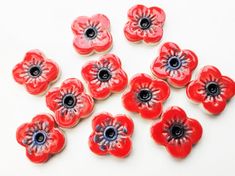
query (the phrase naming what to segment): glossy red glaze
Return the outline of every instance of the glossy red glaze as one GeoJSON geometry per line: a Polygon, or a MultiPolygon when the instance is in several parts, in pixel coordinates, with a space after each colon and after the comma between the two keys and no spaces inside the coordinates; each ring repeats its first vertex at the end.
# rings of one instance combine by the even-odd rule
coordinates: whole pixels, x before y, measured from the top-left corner
{"type": "Polygon", "coordinates": [[[25,147],[26,151],[26,155],[32,162],[37,163],[41,163],[45,162],[53,155],[57,153],[61,152],[65,145],[65,138],[63,132],[58,128],[57,128],[55,124],[52,116],[48,114],[41,114],[36,116],[35,116],[30,123],[26,123],[21,125],[17,130],[16,134],[16,138],[19,144],[25,147]]]}
{"type": "Polygon", "coordinates": [[[18,63],[14,68],[12,72],[14,78],[16,82],[25,86],[27,90],[30,94],[36,95],[44,93],[47,89],[50,83],[51,83],[57,79],[59,75],[59,68],[57,64],[51,60],[46,58],[46,57],[41,51],[37,50],[32,50],[28,52],[27,52],[22,62],[18,63]]]}
{"type": "Polygon", "coordinates": [[[55,120],[59,126],[65,128],[69,128],[73,127],[78,123],[81,118],[84,118],[88,116],[92,111],[94,106],[94,102],[92,98],[87,94],[84,92],[84,88],[82,82],[75,78],[69,78],[64,81],[60,87],[53,88],[47,93],[46,98],[46,103],[49,109],[50,108],[55,114],[55,120]]]}
{"type": "Polygon", "coordinates": [[[154,124],[151,129],[151,135],[155,142],[166,147],[166,148],[171,155],[177,158],[185,158],[191,151],[193,145],[197,143],[200,139],[202,135],[202,128],[199,122],[193,119],[189,118],[188,118],[183,109],[180,108],[176,106],[173,106],[169,108],[162,114],[162,119],[161,121],[154,124]]]}
{"type": "Polygon", "coordinates": [[[112,44],[112,37],[110,31],[109,33],[110,27],[110,22],[108,18],[105,15],[101,14],[97,14],[93,16],[92,17],[80,16],[73,22],[72,26],[72,30],[75,36],[73,43],[74,46],[78,53],[82,54],[83,55],[88,55],[93,53],[94,52],[102,52],[106,51],[111,48],[112,44]]]}
{"type": "Polygon", "coordinates": [[[133,132],[134,128],[134,124],[132,120],[125,115],[118,115],[114,117],[111,114],[107,113],[102,113],[98,115],[93,118],[92,123],[92,127],[93,131],[89,138],[89,146],[92,152],[99,155],[104,155],[109,154],[113,155],[117,157],[126,157],[130,152],[132,147],[131,136],[133,132]]]}
{"type": "Polygon", "coordinates": [[[132,42],[138,42],[143,40],[144,42],[149,43],[156,43],[160,41],[163,35],[163,27],[165,20],[165,12],[161,9],[157,7],[152,7],[148,8],[143,5],[134,5],[128,12],[128,17],[129,21],[125,24],[124,31],[124,33],[127,39],[132,42]]]}
{"type": "Polygon", "coordinates": [[[123,69],[121,67],[121,62],[119,58],[113,54],[105,54],[100,60],[96,61],[91,61],[86,64],[82,67],[82,75],[88,85],[88,87],[93,98],[98,99],[104,99],[108,97],[112,93],[120,92],[121,91],[126,87],[128,80],[127,75],[123,69]]]}
{"type": "Polygon", "coordinates": [[[167,80],[169,84],[170,84],[175,87],[183,87],[187,85],[190,81],[191,80],[192,72],[194,71],[198,64],[198,59],[196,55],[193,51],[189,50],[181,50],[177,44],[171,42],[167,42],[161,47],[159,56],[156,58],[151,66],[152,73],[159,78],[167,80]]]}
{"type": "Polygon", "coordinates": [[[230,78],[226,76],[223,76],[217,68],[213,66],[207,65],[209,66],[204,66],[199,73],[196,79],[190,82],[190,83],[187,87],[186,91],[188,98],[192,100],[197,103],[202,103],[203,107],[210,113],[215,114],[215,115],[220,113],[224,110],[226,106],[226,102],[230,99],[235,95],[235,85],[234,81],[230,78]]]}
{"type": "Polygon", "coordinates": [[[152,79],[149,75],[142,73],[134,76],[131,80],[130,84],[130,88],[127,92],[123,94],[122,99],[124,107],[128,110],[132,112],[136,112],[141,114],[140,115],[144,118],[149,119],[153,119],[158,117],[161,115],[163,107],[162,106],[163,102],[166,101],[170,94],[170,89],[167,83],[164,81],[157,79],[152,79]]]}

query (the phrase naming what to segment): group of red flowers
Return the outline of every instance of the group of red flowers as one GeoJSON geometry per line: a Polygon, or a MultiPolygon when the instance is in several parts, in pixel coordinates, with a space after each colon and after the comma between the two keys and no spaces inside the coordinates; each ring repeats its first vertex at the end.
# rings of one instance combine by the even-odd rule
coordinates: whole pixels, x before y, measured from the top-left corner
{"type": "MultiPolygon", "coordinates": [[[[196,68],[198,64],[198,59],[195,53],[190,50],[181,50],[177,44],[169,42],[162,45],[158,56],[151,66],[151,71],[155,77],[142,73],[134,75],[129,82],[129,88],[122,96],[123,105],[128,111],[139,113],[142,118],[149,119],[153,119],[161,117],[161,120],[155,123],[151,128],[151,133],[152,137],[157,143],[165,146],[172,156],[179,158],[184,158],[190,153],[192,146],[198,142],[202,135],[202,128],[199,122],[194,119],[188,118],[184,110],[174,105],[163,112],[163,103],[167,100],[170,95],[170,89],[169,84],[174,87],[181,88],[186,86],[186,91],[188,98],[198,103],[202,103],[203,107],[209,112],[213,114],[219,114],[224,110],[227,101],[235,95],[235,84],[233,80],[225,76],[222,76],[219,70],[213,66],[206,66],[202,68],[197,78],[191,81],[192,73],[196,68]]],[[[97,61],[90,61],[82,67],[81,74],[88,86],[90,95],[86,93],[82,82],[75,78],[70,78],[65,80],[60,87],[55,87],[49,90],[46,95],[46,104],[49,109],[54,112],[54,115],[44,114],[40,114],[33,118],[31,122],[23,124],[17,129],[16,136],[18,143],[26,148],[26,154],[29,159],[36,163],[41,163],[47,161],[52,155],[61,151],[65,145],[65,136],[60,128],[71,128],[78,124],[79,120],[88,116],[92,113],[94,106],[94,100],[102,100],[107,98],[113,93],[120,92],[125,89],[128,84],[128,77],[126,73],[122,68],[121,60],[115,54],[106,54],[97,61]]],[[[89,146],[91,151],[99,155],[111,154],[118,157],[126,157],[130,152],[132,144],[131,137],[134,130],[134,124],[131,118],[124,115],[118,115],[114,117],[110,114],[105,112],[94,116],[92,123],[92,127],[93,131],[89,138],[89,146]]],[[[49,59],[39,50],[31,50],[25,54],[24,60],[15,66],[13,70],[13,76],[16,82],[24,85],[29,93],[35,95],[41,94],[47,90],[50,84],[58,79],[59,73],[59,67],[55,62],[49,59]]],[[[103,52],[109,50],[112,44],[112,36],[109,30],[110,26],[110,20],[104,15],[98,14],[91,17],[80,16],[72,23],[72,30],[75,36],[73,44],[76,50],[82,55],[87,55],[96,52],[103,52]]],[[[147,43],[156,43],[161,40],[163,33],[163,26],[165,19],[165,14],[163,10],[157,7],[152,7],[148,8],[142,5],[136,5],[129,10],[128,15],[129,20],[124,27],[124,33],[127,39],[132,42],[143,41],[147,43]]]]}

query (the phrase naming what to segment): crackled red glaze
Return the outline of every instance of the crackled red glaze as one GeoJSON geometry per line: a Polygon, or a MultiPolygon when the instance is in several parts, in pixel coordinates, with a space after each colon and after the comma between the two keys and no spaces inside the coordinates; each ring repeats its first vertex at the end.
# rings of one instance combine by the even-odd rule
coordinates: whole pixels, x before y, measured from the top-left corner
{"type": "Polygon", "coordinates": [[[41,114],[36,116],[35,116],[30,123],[26,123],[21,125],[17,130],[16,134],[16,138],[19,144],[25,147],[26,151],[26,155],[32,162],[37,163],[41,163],[45,162],[53,155],[62,151],[65,145],[65,138],[63,132],[58,128],[56,126],[52,115],[46,114],[41,114]]]}
{"type": "Polygon", "coordinates": [[[83,55],[88,55],[93,53],[94,52],[102,52],[106,51],[111,48],[112,44],[112,37],[110,31],[109,33],[110,27],[110,22],[108,18],[105,15],[101,14],[97,14],[93,16],[92,17],[80,16],[73,22],[72,26],[72,30],[75,36],[73,43],[74,46],[78,53],[82,54],[83,55]]]}
{"type": "Polygon", "coordinates": [[[148,75],[143,73],[135,75],[132,79],[131,79],[129,91],[123,94],[122,99],[124,107],[128,110],[132,112],[136,112],[140,114],[143,118],[150,119],[156,118],[160,116],[162,112],[163,107],[162,106],[163,102],[167,100],[170,94],[170,89],[167,83],[164,81],[157,79],[153,79],[148,75]]]}
{"type": "Polygon", "coordinates": [[[50,108],[55,114],[55,120],[59,126],[65,128],[69,128],[73,127],[78,123],[81,118],[85,118],[86,117],[92,112],[94,105],[94,100],[89,95],[84,92],[84,88],[82,82],[75,78],[68,78],[70,79],[67,79],[62,83],[61,87],[57,87],[52,89],[47,93],[46,98],[46,103],[49,109],[50,108]]]}
{"type": "Polygon", "coordinates": [[[96,61],[91,61],[84,65],[81,72],[83,77],[87,83],[91,94],[93,98],[98,99],[104,99],[108,97],[112,93],[120,92],[121,91],[126,87],[128,80],[127,75],[121,66],[121,62],[119,58],[116,55],[112,54],[105,54],[100,60],[96,61]]]}
{"type": "Polygon", "coordinates": [[[89,146],[92,152],[99,155],[103,155],[110,154],[117,157],[121,157],[122,158],[127,156],[130,152],[132,147],[131,136],[133,132],[134,128],[134,124],[132,120],[125,115],[116,115],[114,118],[111,114],[107,113],[102,113],[96,116],[95,116],[93,120],[92,121],[92,127],[93,131],[89,138],[89,146]]]}
{"type": "Polygon", "coordinates": [[[226,76],[223,76],[219,70],[216,67],[208,65],[203,67],[195,80],[191,81],[189,85],[187,87],[186,91],[188,98],[192,100],[197,103],[202,103],[203,107],[210,113],[215,114],[215,115],[220,113],[224,110],[226,106],[226,102],[230,99],[235,95],[235,85],[234,81],[230,78],[226,76]]]}
{"type": "Polygon", "coordinates": [[[160,41],[163,35],[163,27],[165,20],[165,13],[161,8],[157,7],[152,7],[148,8],[143,5],[134,5],[128,12],[128,17],[129,21],[126,24],[124,28],[124,33],[127,39],[132,42],[138,42],[143,40],[144,42],[149,43],[156,43],[160,41]]]}
{"type": "Polygon", "coordinates": [[[200,139],[203,131],[201,126],[199,122],[194,119],[188,118],[184,110],[179,107],[175,106],[173,106],[169,108],[162,114],[162,119],[161,121],[154,124],[151,129],[151,135],[155,142],[166,147],[166,148],[171,155],[177,158],[185,158],[191,151],[193,145],[197,143],[200,139]]]}
{"type": "Polygon", "coordinates": [[[18,63],[14,68],[12,72],[14,78],[16,82],[25,86],[27,90],[30,94],[36,95],[44,93],[47,89],[50,83],[54,81],[58,78],[59,74],[59,68],[57,64],[53,61],[49,59],[46,58],[46,57],[41,51],[37,50],[32,50],[28,52],[27,52],[22,62],[18,63]]]}
{"type": "Polygon", "coordinates": [[[192,72],[194,71],[198,64],[198,59],[196,55],[193,51],[189,50],[181,50],[177,44],[171,42],[167,42],[161,47],[159,56],[156,58],[151,66],[152,73],[159,78],[167,80],[169,84],[170,84],[175,87],[183,87],[187,85],[190,81],[191,80],[192,72]]]}

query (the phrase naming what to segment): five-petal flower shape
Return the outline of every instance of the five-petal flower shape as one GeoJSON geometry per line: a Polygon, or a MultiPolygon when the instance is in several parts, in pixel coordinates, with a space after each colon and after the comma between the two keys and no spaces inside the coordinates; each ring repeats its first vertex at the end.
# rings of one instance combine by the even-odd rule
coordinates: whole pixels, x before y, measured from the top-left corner
{"type": "Polygon", "coordinates": [[[73,22],[72,26],[72,30],[75,36],[73,43],[74,46],[78,53],[82,54],[83,55],[88,55],[93,53],[94,52],[104,52],[111,48],[112,44],[112,37],[109,31],[110,27],[110,22],[108,18],[105,15],[101,14],[97,14],[93,16],[92,17],[80,16],[73,22]]]}
{"type": "Polygon", "coordinates": [[[196,144],[200,139],[202,135],[202,128],[199,122],[194,119],[188,118],[184,110],[176,106],[173,106],[169,108],[162,114],[162,119],[161,121],[154,124],[151,129],[151,134],[156,143],[165,146],[171,155],[177,158],[185,158],[190,152],[192,148],[192,146],[196,144]]]}
{"type": "Polygon", "coordinates": [[[235,85],[234,81],[230,78],[226,76],[221,75],[220,71],[216,68],[216,67],[208,65],[202,68],[196,80],[191,81],[189,85],[187,87],[186,91],[188,98],[192,100],[197,103],[202,103],[203,107],[210,113],[215,114],[215,115],[220,113],[224,110],[226,106],[226,102],[230,99],[235,95],[235,85]]]}
{"type": "Polygon", "coordinates": [[[106,54],[98,61],[91,61],[84,65],[82,69],[82,75],[88,85],[88,87],[93,98],[98,99],[104,99],[108,97],[111,93],[119,92],[123,90],[126,86],[128,81],[127,75],[123,70],[121,67],[121,62],[119,58],[113,54],[106,54]]]}
{"type": "Polygon", "coordinates": [[[53,88],[47,93],[46,98],[46,103],[49,108],[55,113],[55,120],[59,126],[65,128],[69,128],[73,127],[78,123],[81,118],[84,118],[88,116],[93,110],[94,104],[94,100],[89,95],[84,92],[84,87],[82,83],[82,82],[75,78],[68,78],[70,79],[66,79],[62,84],[61,87],[57,87],[53,88]]]}
{"type": "Polygon", "coordinates": [[[111,114],[107,113],[102,113],[96,116],[95,116],[92,122],[92,125],[93,131],[89,138],[89,146],[92,152],[93,152],[99,155],[104,155],[109,154],[113,155],[117,157],[126,157],[130,153],[132,145],[131,138],[134,128],[134,124],[132,120],[125,115],[116,115],[114,118],[111,114]]]}
{"type": "Polygon", "coordinates": [[[177,44],[171,42],[167,42],[161,47],[159,56],[156,58],[151,66],[152,73],[159,78],[167,80],[169,84],[170,84],[175,87],[183,87],[187,85],[190,81],[191,79],[192,73],[197,66],[198,64],[198,59],[196,55],[193,51],[189,50],[181,50],[177,44]]]}
{"type": "Polygon", "coordinates": [[[124,107],[128,110],[134,112],[140,113],[143,118],[150,119],[156,118],[160,116],[162,112],[163,107],[162,106],[163,102],[166,101],[170,94],[170,89],[167,83],[164,81],[157,79],[152,79],[149,75],[143,73],[139,74],[138,74],[133,77],[130,83],[130,90],[123,94],[122,99],[124,107]]]}
{"type": "Polygon", "coordinates": [[[165,12],[161,9],[157,7],[152,7],[148,8],[143,5],[134,5],[128,12],[128,16],[129,20],[126,24],[124,28],[124,33],[127,39],[132,42],[138,42],[143,40],[144,42],[149,43],[156,43],[160,41],[163,35],[163,27],[165,20],[165,12]]]}
{"type": "Polygon", "coordinates": [[[28,52],[27,52],[22,62],[18,63],[14,68],[12,72],[15,80],[17,82],[20,84],[25,85],[27,90],[30,94],[36,95],[44,93],[48,88],[49,84],[56,80],[58,78],[59,74],[59,68],[57,64],[51,60],[46,58],[44,54],[41,51],[37,50],[32,50],[28,52]]]}
{"type": "Polygon", "coordinates": [[[37,163],[41,163],[45,162],[53,155],[62,151],[65,145],[65,138],[63,133],[60,129],[55,126],[55,123],[52,115],[46,114],[40,114],[36,116],[35,116],[30,123],[27,123],[23,124],[17,129],[16,136],[18,143],[25,147],[26,151],[26,156],[33,162],[37,163]]]}

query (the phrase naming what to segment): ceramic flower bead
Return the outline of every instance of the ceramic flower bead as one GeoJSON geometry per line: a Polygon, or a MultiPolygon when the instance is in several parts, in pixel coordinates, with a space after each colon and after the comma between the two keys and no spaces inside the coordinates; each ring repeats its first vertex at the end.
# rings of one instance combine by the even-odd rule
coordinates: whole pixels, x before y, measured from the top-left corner
{"type": "Polygon", "coordinates": [[[202,135],[202,128],[199,122],[193,119],[187,117],[187,116],[183,109],[180,108],[176,106],[175,106],[168,108],[162,115],[162,119],[161,121],[154,124],[151,129],[151,135],[155,142],[166,147],[166,148],[171,155],[177,158],[185,158],[190,152],[192,148],[192,146],[196,144],[200,139],[202,135]]]}
{"type": "Polygon", "coordinates": [[[178,45],[174,44],[176,43],[167,42],[161,47],[159,56],[155,59],[151,67],[152,73],[159,78],[163,79],[167,79],[168,83],[175,87],[183,87],[185,86],[189,83],[191,79],[192,73],[197,66],[198,64],[198,59],[196,55],[193,51],[189,50],[181,50],[178,45]]]}
{"type": "Polygon", "coordinates": [[[57,64],[51,60],[46,58],[46,57],[41,51],[37,50],[32,50],[28,52],[27,52],[22,62],[18,63],[14,68],[12,73],[13,73],[14,80],[20,84],[25,85],[27,90],[30,94],[36,95],[44,93],[48,88],[49,84],[56,80],[58,78],[59,74],[59,68],[57,64]]]}
{"type": "Polygon", "coordinates": [[[121,66],[121,62],[119,58],[113,54],[108,54],[104,56],[98,61],[91,61],[84,65],[82,69],[82,75],[88,85],[88,87],[93,98],[98,99],[104,99],[108,97],[111,93],[119,92],[123,90],[126,86],[128,81],[127,75],[123,70],[121,66]]]}
{"type": "Polygon", "coordinates": [[[130,90],[123,94],[122,99],[124,107],[128,110],[132,112],[136,112],[140,114],[143,118],[150,119],[156,118],[160,116],[162,112],[162,105],[164,101],[166,101],[170,94],[170,89],[167,83],[161,80],[157,79],[152,79],[149,75],[142,73],[143,74],[138,74],[133,77],[130,83],[130,90]]]}
{"type": "Polygon", "coordinates": [[[163,27],[165,20],[165,12],[161,9],[157,7],[152,7],[148,8],[143,5],[134,5],[128,12],[128,16],[129,20],[126,24],[124,28],[124,33],[127,39],[132,42],[136,42],[143,41],[147,43],[156,43],[160,41],[163,35],[163,27]]]}
{"type": "Polygon", "coordinates": [[[234,96],[235,92],[235,85],[234,81],[230,78],[226,76],[221,75],[220,71],[215,67],[213,66],[208,66],[210,65],[203,67],[200,72],[196,79],[196,80],[191,81],[189,85],[187,87],[186,91],[188,98],[192,100],[197,103],[202,103],[203,107],[210,113],[215,114],[215,115],[220,113],[224,110],[226,106],[226,102],[234,96]]]}
{"type": "Polygon", "coordinates": [[[118,115],[114,117],[111,114],[107,113],[102,113],[98,115],[93,119],[92,124],[93,131],[89,138],[89,146],[92,152],[93,152],[99,155],[104,155],[109,154],[113,155],[117,157],[126,157],[130,152],[132,146],[131,137],[132,134],[134,129],[134,124],[132,120],[126,116],[124,115],[118,115]]]}
{"type": "Polygon", "coordinates": [[[32,162],[37,163],[41,163],[45,162],[53,155],[57,153],[61,152],[65,145],[65,138],[63,132],[55,126],[55,123],[52,116],[48,114],[40,114],[33,118],[31,122],[23,124],[17,129],[16,136],[18,143],[25,147],[27,156],[32,162]]]}
{"type": "Polygon", "coordinates": [[[110,49],[112,45],[112,37],[109,31],[110,27],[110,22],[108,18],[105,15],[101,14],[97,14],[91,17],[81,16],[80,16],[73,22],[72,26],[72,30],[75,36],[73,43],[74,46],[78,53],[82,55],[89,55],[93,53],[94,52],[102,52],[106,51],[110,49]]]}
{"type": "Polygon", "coordinates": [[[50,108],[55,114],[55,120],[59,126],[65,128],[69,128],[73,127],[78,123],[81,118],[84,118],[88,116],[92,111],[94,106],[94,102],[92,98],[87,94],[84,92],[84,88],[82,83],[78,79],[72,78],[66,80],[62,83],[61,87],[57,87],[52,89],[47,93],[46,98],[46,103],[49,109],[50,108]]]}

